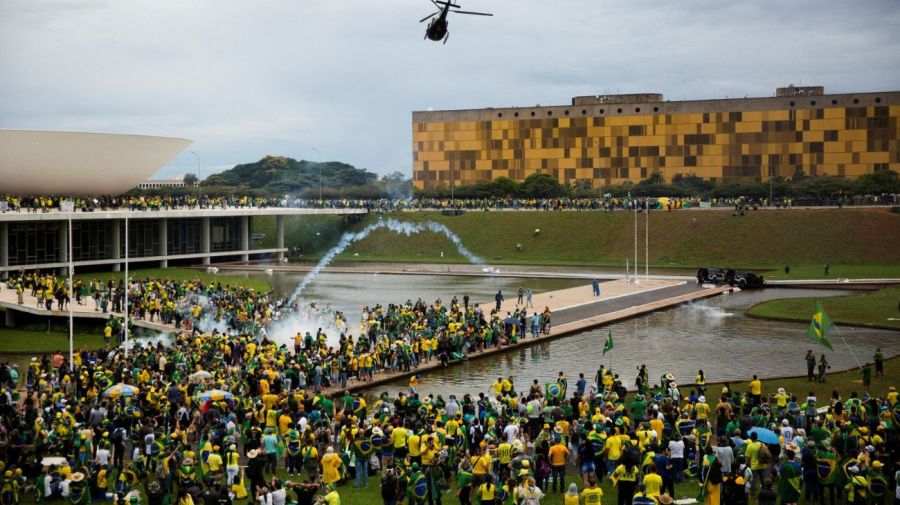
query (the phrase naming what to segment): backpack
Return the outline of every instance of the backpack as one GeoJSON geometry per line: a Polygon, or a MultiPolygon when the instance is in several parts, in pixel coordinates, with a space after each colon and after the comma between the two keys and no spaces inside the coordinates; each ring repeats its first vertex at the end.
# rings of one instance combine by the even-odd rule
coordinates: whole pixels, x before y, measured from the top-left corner
{"type": "Polygon", "coordinates": [[[759,463],[764,464],[772,462],[772,456],[771,452],[766,444],[762,444],[759,451],[759,463]]]}

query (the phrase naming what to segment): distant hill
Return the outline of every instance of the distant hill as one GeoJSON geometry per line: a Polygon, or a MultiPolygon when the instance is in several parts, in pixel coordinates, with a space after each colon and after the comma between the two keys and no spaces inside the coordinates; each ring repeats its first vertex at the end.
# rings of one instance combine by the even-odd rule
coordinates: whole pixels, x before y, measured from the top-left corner
{"type": "Polygon", "coordinates": [[[377,180],[377,175],[364,169],[359,169],[349,164],[338,162],[328,162],[320,163],[304,160],[299,161],[288,157],[267,156],[257,162],[237,165],[233,168],[210,176],[201,184],[205,186],[226,187],[248,190],[258,190],[272,195],[295,194],[319,188],[321,168],[321,184],[323,188],[339,189],[364,186],[377,180]]]}

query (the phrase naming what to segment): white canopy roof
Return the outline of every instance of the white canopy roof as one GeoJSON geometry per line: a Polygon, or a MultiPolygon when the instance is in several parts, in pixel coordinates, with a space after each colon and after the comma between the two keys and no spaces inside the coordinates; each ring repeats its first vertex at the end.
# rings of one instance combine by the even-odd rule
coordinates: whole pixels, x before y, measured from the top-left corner
{"type": "Polygon", "coordinates": [[[193,142],[186,139],[138,135],[74,132],[0,130],[0,194],[37,195],[112,195],[124,193],[152,175],[193,142]]]}

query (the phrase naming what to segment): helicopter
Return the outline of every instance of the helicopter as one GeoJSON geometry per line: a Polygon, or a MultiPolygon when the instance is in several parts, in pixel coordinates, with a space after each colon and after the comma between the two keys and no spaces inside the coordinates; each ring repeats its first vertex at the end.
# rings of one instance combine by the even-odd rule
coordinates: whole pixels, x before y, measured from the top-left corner
{"type": "Polygon", "coordinates": [[[461,8],[460,5],[452,3],[452,1],[430,0],[439,10],[420,20],[420,23],[430,19],[432,19],[426,30],[425,38],[434,41],[442,41],[444,45],[449,37],[447,15],[452,13],[487,16],[494,16],[490,13],[455,10],[461,8]]]}

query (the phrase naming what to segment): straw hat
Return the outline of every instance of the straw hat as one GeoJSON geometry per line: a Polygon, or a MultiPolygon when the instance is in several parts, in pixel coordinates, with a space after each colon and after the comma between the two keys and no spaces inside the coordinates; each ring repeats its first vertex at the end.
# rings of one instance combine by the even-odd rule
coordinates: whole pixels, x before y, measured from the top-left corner
{"type": "Polygon", "coordinates": [[[257,449],[253,449],[247,453],[247,457],[250,459],[254,459],[255,458],[259,455],[259,451],[257,449]]]}
{"type": "Polygon", "coordinates": [[[74,472],[71,476],[70,480],[73,482],[79,482],[84,480],[85,476],[82,472],[74,472]]]}
{"type": "Polygon", "coordinates": [[[186,466],[190,466],[194,464],[193,458],[188,457],[183,460],[183,465],[186,466]]]}
{"type": "Polygon", "coordinates": [[[661,505],[671,505],[673,504],[673,500],[671,496],[667,493],[664,493],[658,497],[658,500],[661,505]]]}
{"type": "Polygon", "coordinates": [[[779,387],[777,390],[778,394],[783,395],[787,394],[786,393],[784,388],[783,387],[779,387]]]}
{"type": "Polygon", "coordinates": [[[666,381],[671,382],[672,382],[675,380],[675,376],[671,373],[667,373],[665,376],[666,381]]]}

